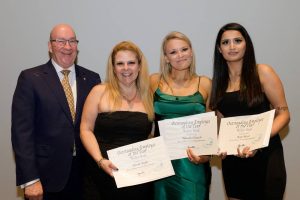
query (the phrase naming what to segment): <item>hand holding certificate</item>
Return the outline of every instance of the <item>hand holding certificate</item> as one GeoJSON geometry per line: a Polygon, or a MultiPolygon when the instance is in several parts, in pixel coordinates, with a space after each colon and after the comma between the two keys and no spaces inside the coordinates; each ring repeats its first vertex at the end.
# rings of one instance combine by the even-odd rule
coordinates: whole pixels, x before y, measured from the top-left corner
{"type": "Polygon", "coordinates": [[[148,182],[169,176],[174,175],[174,171],[163,140],[162,137],[158,137],[146,140],[128,145],[107,151],[108,156],[111,161],[117,166],[118,170],[113,172],[114,177],[118,188],[135,185],[148,182]]]}
{"type": "Polygon", "coordinates": [[[187,157],[187,153],[186,150],[191,147],[195,153],[199,155],[205,155],[216,154],[218,149],[217,134],[217,119],[213,111],[208,113],[198,114],[189,116],[170,119],[163,120],[158,122],[159,126],[160,133],[163,137],[167,146],[170,157],[172,160],[179,159],[187,157]]]}
{"type": "Polygon", "coordinates": [[[247,146],[250,147],[250,151],[268,146],[272,126],[275,112],[275,110],[270,111],[255,115],[240,116],[236,117],[222,118],[219,133],[219,144],[220,152],[227,152],[227,155],[233,155],[238,153],[237,150],[238,148],[242,148],[247,146]]]}

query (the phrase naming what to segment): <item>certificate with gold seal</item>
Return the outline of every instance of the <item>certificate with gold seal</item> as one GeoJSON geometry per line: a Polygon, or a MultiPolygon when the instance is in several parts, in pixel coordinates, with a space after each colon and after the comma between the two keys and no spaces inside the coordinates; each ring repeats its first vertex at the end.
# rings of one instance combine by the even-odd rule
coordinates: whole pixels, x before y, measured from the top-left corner
{"type": "Polygon", "coordinates": [[[192,148],[194,152],[199,155],[207,155],[216,154],[218,150],[217,131],[217,118],[213,112],[208,112],[210,113],[205,113],[175,118],[162,120],[158,122],[160,134],[164,139],[167,146],[168,150],[171,160],[179,159],[188,157],[186,151],[188,148],[192,148]]]}
{"type": "Polygon", "coordinates": [[[109,160],[113,162],[118,169],[118,171],[114,171],[113,174],[116,184],[118,188],[140,184],[156,180],[170,176],[175,174],[163,139],[162,137],[157,137],[155,138],[149,139],[117,148],[107,151],[108,156],[109,160]]]}
{"type": "Polygon", "coordinates": [[[222,118],[219,131],[219,144],[220,152],[227,152],[227,155],[234,155],[238,153],[237,150],[238,148],[242,149],[244,147],[249,146],[251,150],[262,148],[268,146],[269,141],[273,122],[274,118],[275,110],[271,110],[260,114],[252,115],[240,116],[234,117],[222,118]]]}

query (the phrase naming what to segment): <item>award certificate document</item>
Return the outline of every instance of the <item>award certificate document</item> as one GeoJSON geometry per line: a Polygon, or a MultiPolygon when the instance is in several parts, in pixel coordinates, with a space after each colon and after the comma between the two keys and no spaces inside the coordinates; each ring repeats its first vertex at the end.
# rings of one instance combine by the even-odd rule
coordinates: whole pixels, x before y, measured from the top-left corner
{"type": "Polygon", "coordinates": [[[117,187],[118,188],[140,184],[152,181],[166,177],[171,176],[175,174],[169,157],[167,151],[165,144],[162,137],[158,137],[149,139],[117,148],[107,151],[108,157],[115,165],[119,170],[113,172],[114,177],[117,187]]]}
{"type": "Polygon", "coordinates": [[[227,155],[233,155],[237,154],[237,148],[243,148],[249,146],[251,150],[262,148],[268,146],[270,137],[271,130],[274,118],[275,110],[270,111],[266,112],[260,114],[234,117],[222,118],[219,131],[219,146],[221,152],[227,152],[227,155]]]}
{"type": "Polygon", "coordinates": [[[164,138],[171,160],[179,159],[187,157],[187,149],[192,148],[195,153],[199,155],[207,155],[216,154],[218,150],[217,131],[217,118],[213,112],[199,114],[176,118],[169,119],[158,121],[159,128],[160,134],[164,138]]]}

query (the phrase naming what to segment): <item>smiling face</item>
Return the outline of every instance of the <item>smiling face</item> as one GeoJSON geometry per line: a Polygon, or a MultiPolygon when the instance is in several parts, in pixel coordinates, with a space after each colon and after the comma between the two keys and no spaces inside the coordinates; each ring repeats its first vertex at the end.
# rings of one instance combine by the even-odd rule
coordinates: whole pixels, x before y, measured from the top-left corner
{"type": "Polygon", "coordinates": [[[223,55],[224,59],[228,62],[235,62],[242,61],[245,54],[246,48],[246,42],[244,38],[240,32],[235,30],[226,30],[222,35],[219,48],[220,53],[223,55]]]}
{"type": "Polygon", "coordinates": [[[165,56],[166,62],[170,64],[172,67],[172,69],[178,70],[180,71],[189,69],[192,62],[192,50],[188,43],[183,40],[177,39],[172,39],[168,41],[165,46],[165,56]]]}
{"type": "Polygon", "coordinates": [[[139,62],[138,61],[137,56],[134,52],[127,50],[121,50],[117,52],[115,56],[115,60],[113,61],[114,67],[114,72],[120,84],[127,86],[129,86],[136,83],[136,80],[139,74],[140,68],[139,62]]]}
{"type": "MultiPolygon", "coordinates": [[[[77,54],[78,49],[77,48],[77,44],[70,45],[69,41],[68,43],[67,41],[65,45],[63,45],[55,41],[49,41],[48,44],[48,48],[52,58],[57,64],[63,68],[68,68],[72,65],[74,64],[77,54]]],[[[51,32],[50,37],[51,40],[58,40],[56,39],[65,40],[76,40],[76,36],[73,30],[70,26],[63,24],[61,25],[55,26],[51,32]]]]}

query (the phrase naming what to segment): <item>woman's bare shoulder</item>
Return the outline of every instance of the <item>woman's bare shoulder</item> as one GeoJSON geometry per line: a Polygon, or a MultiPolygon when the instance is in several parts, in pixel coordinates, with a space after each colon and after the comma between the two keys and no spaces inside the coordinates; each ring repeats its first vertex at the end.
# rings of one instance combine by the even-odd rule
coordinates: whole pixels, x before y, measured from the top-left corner
{"type": "Polygon", "coordinates": [[[266,83],[270,83],[272,81],[279,79],[279,78],[275,71],[270,65],[264,64],[258,64],[257,67],[260,80],[262,84],[266,83]]]}
{"type": "Polygon", "coordinates": [[[151,83],[154,82],[155,82],[159,81],[160,77],[160,74],[158,73],[154,73],[150,75],[150,79],[151,83]]]}
{"type": "Polygon", "coordinates": [[[259,75],[266,75],[270,73],[274,73],[275,72],[274,70],[270,65],[266,64],[257,64],[257,68],[259,75]]]}
{"type": "Polygon", "coordinates": [[[152,91],[155,91],[157,88],[159,84],[160,78],[161,75],[158,73],[153,73],[155,74],[151,74],[150,77],[150,83],[152,91]]]}
{"type": "Polygon", "coordinates": [[[209,77],[201,75],[200,77],[199,75],[200,81],[200,86],[201,86],[207,89],[208,90],[212,89],[211,88],[212,81],[211,80],[209,77]]]}
{"type": "Polygon", "coordinates": [[[199,74],[200,79],[200,83],[202,81],[207,83],[211,83],[211,79],[208,77],[204,75],[202,75],[200,76],[199,74]]]}
{"type": "Polygon", "coordinates": [[[90,93],[91,94],[94,96],[102,96],[105,91],[106,87],[106,84],[102,84],[104,83],[100,84],[99,84],[93,87],[90,93]]]}

